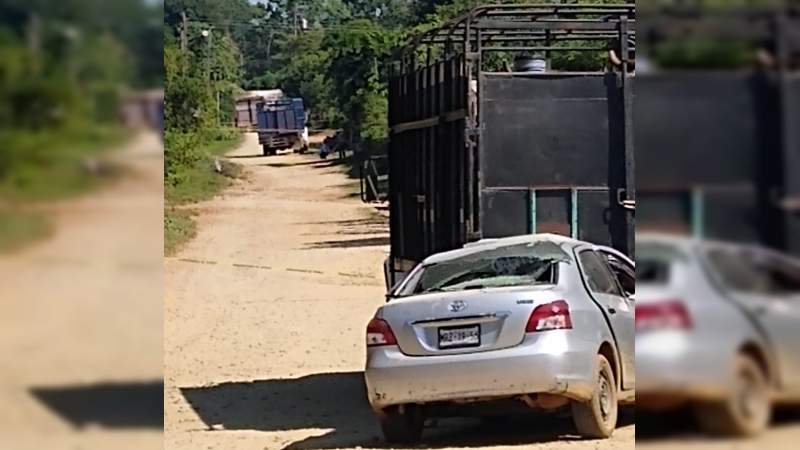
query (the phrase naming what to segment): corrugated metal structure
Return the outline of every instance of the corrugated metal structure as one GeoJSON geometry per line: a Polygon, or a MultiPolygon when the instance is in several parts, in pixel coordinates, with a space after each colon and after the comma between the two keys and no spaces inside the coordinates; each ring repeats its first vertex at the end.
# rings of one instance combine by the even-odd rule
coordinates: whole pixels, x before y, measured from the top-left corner
{"type": "Polygon", "coordinates": [[[634,4],[618,5],[489,5],[476,8],[465,15],[417,37],[400,54],[389,83],[390,164],[389,181],[391,244],[390,271],[403,273],[418,261],[435,252],[456,248],[478,239],[536,232],[555,232],[613,246],[632,254],[635,200],[632,103],[636,13],[634,4]],[[607,71],[586,73],[496,71],[492,66],[493,54],[541,54],[546,60],[560,52],[591,52],[611,55],[607,71]],[[419,64],[417,55],[427,51],[426,63],[419,64]]]}
{"type": "Polygon", "coordinates": [[[698,38],[746,42],[772,56],[762,59],[762,66],[747,70],[725,71],[718,70],[668,71],[639,75],[635,108],[637,120],[636,133],[640,206],[637,229],[665,231],[716,239],[760,243],[800,255],[800,31],[800,14],[796,11],[756,11],[748,10],[729,11],[725,15],[692,13],[660,14],[651,21],[643,19],[642,28],[653,47],[661,40],[684,38],[690,33],[698,38]]]}

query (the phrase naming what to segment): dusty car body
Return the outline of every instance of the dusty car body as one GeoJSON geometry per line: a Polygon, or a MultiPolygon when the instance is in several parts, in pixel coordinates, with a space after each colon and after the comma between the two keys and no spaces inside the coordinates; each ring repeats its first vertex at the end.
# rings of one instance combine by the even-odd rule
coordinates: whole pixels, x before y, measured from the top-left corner
{"type": "Polygon", "coordinates": [[[790,402],[800,399],[800,353],[796,350],[800,339],[800,262],[765,248],[697,240],[657,234],[637,234],[636,368],[639,381],[636,407],[658,411],[688,404],[695,410],[698,423],[709,432],[723,435],[746,436],[762,432],[768,425],[773,402],[790,402]]]}
{"type": "Polygon", "coordinates": [[[426,416],[455,414],[453,406],[468,405],[480,414],[481,407],[504,402],[509,407],[556,409],[571,405],[579,433],[592,437],[609,437],[615,427],[618,401],[632,395],[635,384],[634,307],[631,297],[635,288],[634,264],[618,251],[555,235],[527,235],[471,244],[462,249],[434,255],[424,260],[389,294],[387,304],[378,310],[367,331],[367,359],[365,375],[369,401],[381,420],[387,440],[412,442],[420,438],[426,416]]]}

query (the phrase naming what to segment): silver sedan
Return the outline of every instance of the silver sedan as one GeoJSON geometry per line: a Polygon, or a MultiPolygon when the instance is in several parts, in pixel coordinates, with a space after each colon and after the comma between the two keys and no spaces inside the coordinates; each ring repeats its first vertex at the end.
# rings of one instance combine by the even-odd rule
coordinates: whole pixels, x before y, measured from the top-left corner
{"type": "Polygon", "coordinates": [[[749,436],[760,432],[768,426],[773,402],[797,402],[800,395],[800,261],[764,248],[654,234],[638,233],[637,238],[637,253],[636,364],[639,381],[637,407],[649,410],[662,410],[685,405],[691,406],[701,427],[714,434],[734,436],[749,436]]]}
{"type": "Polygon", "coordinates": [[[578,432],[590,438],[608,438],[616,427],[618,402],[633,400],[635,377],[634,313],[635,265],[618,251],[555,235],[530,235],[469,243],[465,248],[431,256],[418,265],[388,296],[388,303],[379,309],[367,328],[367,359],[365,375],[369,401],[379,418],[388,441],[410,443],[420,440],[426,417],[457,415],[485,415],[521,411],[570,409],[578,432]]]}

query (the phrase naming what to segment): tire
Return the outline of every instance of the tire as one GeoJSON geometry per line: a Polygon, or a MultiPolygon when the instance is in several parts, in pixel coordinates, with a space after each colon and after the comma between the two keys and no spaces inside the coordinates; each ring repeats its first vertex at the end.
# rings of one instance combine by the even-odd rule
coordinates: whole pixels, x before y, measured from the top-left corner
{"type": "Polygon", "coordinates": [[[405,444],[417,444],[421,439],[425,420],[422,409],[418,406],[411,405],[405,407],[404,415],[400,413],[399,408],[393,408],[385,413],[387,414],[381,420],[381,427],[385,440],[390,443],[405,444]]]}
{"type": "Polygon", "coordinates": [[[304,154],[308,152],[309,148],[307,145],[304,145],[299,151],[300,154],[304,154]]]}
{"type": "Polygon", "coordinates": [[[721,402],[711,403],[702,403],[694,406],[694,413],[699,426],[707,433],[718,436],[735,437],[750,437],[758,434],[766,430],[771,420],[772,408],[771,394],[768,378],[759,364],[753,357],[742,354],[736,358],[736,383],[733,394],[727,399],[721,402]]]}
{"type": "Polygon", "coordinates": [[[269,146],[265,145],[262,145],[263,155],[264,156],[271,156],[272,154],[272,150],[269,146]]]}
{"type": "Polygon", "coordinates": [[[618,414],[617,385],[612,368],[608,360],[603,355],[598,355],[596,361],[595,388],[591,400],[584,402],[572,402],[571,408],[573,420],[578,433],[584,437],[594,439],[606,439],[612,435],[616,427],[618,414]]]}

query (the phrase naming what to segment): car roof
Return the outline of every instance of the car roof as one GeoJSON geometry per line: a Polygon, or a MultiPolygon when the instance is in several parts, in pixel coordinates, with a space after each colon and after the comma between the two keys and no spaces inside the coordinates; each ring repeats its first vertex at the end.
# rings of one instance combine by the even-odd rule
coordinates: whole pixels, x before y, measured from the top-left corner
{"type": "Polygon", "coordinates": [[[593,245],[586,242],[574,239],[569,237],[547,233],[542,233],[491,239],[485,239],[467,244],[462,248],[432,255],[424,260],[422,264],[430,264],[442,262],[483,251],[487,249],[492,249],[539,242],[551,242],[565,249],[571,249],[581,245],[593,245]]]}
{"type": "Polygon", "coordinates": [[[705,238],[699,238],[691,236],[665,233],[663,232],[636,232],[636,244],[656,244],[668,246],[686,253],[690,254],[694,251],[699,250],[706,251],[716,249],[728,249],[751,250],[762,252],[769,252],[779,254],[784,258],[797,259],[791,255],[756,243],[748,242],[734,242],[705,238]]]}

